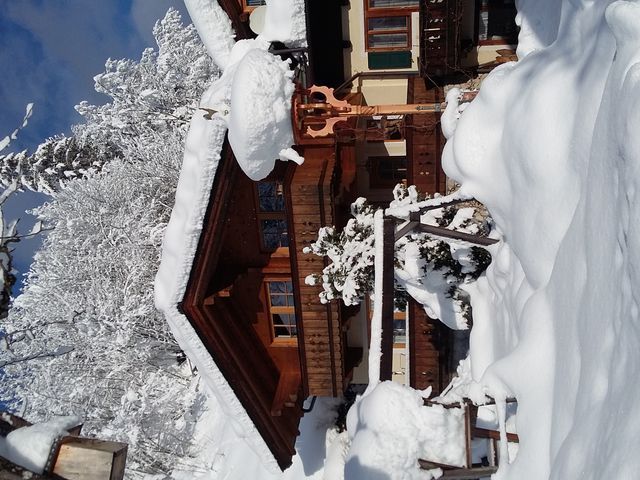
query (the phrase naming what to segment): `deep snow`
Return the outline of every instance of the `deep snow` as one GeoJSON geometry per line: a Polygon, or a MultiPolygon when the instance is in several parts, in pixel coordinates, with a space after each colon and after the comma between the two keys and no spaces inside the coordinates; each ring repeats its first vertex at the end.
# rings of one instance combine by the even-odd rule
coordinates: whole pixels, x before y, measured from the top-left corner
{"type": "Polygon", "coordinates": [[[636,478],[640,462],[632,447],[640,429],[640,409],[635,401],[640,390],[634,379],[640,372],[638,321],[640,239],[637,224],[640,148],[638,133],[640,129],[640,2],[634,1],[607,1],[519,2],[520,18],[526,28],[520,37],[520,62],[500,67],[487,77],[476,100],[464,111],[445,150],[444,166],[447,174],[461,183],[464,192],[485,203],[505,241],[493,251],[494,262],[473,293],[474,325],[471,335],[471,370],[474,378],[494,397],[516,396],[519,404],[517,428],[522,443],[514,464],[500,468],[496,479],[563,479],[636,478]]]}

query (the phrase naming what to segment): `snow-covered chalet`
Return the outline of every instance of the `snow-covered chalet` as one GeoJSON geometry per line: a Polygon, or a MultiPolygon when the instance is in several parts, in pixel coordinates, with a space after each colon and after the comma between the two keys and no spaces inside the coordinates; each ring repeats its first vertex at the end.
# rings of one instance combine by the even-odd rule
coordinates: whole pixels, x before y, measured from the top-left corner
{"type": "MultiPolygon", "coordinates": [[[[438,114],[387,118],[361,118],[326,138],[310,138],[300,125],[295,126],[299,152],[306,159],[302,165],[278,162],[272,173],[263,181],[253,182],[240,169],[226,140],[220,137],[221,152],[205,193],[180,191],[178,197],[206,198],[190,203],[177,198],[177,208],[185,219],[174,239],[176,251],[186,252],[173,264],[177,286],[166,289],[167,302],[176,304],[168,314],[188,355],[200,358],[199,363],[212,361],[224,379],[227,397],[252,423],[281,469],[290,465],[304,401],[308,396],[341,396],[350,385],[366,383],[369,322],[369,305],[345,308],[338,302],[322,305],[319,300],[320,286],[305,284],[305,277],[323,270],[323,260],[302,250],[316,239],[320,226],[346,224],[350,203],[361,195],[380,205],[391,200],[391,188],[400,181],[415,185],[424,193],[444,193],[448,183],[439,163],[444,142],[438,114]],[[197,346],[183,327],[188,323],[197,335],[197,346]]],[[[364,105],[444,102],[444,87],[486,71],[513,54],[516,35],[514,0],[305,0],[307,47],[298,50],[275,44],[271,51],[295,58],[302,83],[334,87],[337,96],[364,105]]],[[[431,385],[436,393],[447,385],[454,367],[449,357],[453,342],[446,327],[428,318],[421,306],[410,301],[406,312],[396,312],[393,353],[394,379],[421,389],[431,385]]],[[[231,19],[238,40],[255,36],[249,27],[251,11],[263,3],[258,0],[218,0],[231,19]]],[[[171,257],[171,240],[165,240],[165,257],[171,257]]]]}

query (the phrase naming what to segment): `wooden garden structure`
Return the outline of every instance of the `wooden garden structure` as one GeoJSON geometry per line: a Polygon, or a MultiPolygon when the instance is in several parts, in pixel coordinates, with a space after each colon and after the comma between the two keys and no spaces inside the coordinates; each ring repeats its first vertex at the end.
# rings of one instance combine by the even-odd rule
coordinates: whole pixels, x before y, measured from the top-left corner
{"type": "MultiPolygon", "coordinates": [[[[58,438],[51,447],[43,473],[39,474],[34,473],[19,465],[13,463],[8,459],[0,457],[0,480],[20,480],[25,478],[49,480],[122,480],[124,476],[127,453],[127,445],[123,443],[90,438],[81,436],[82,424],[69,429],[68,434],[58,438]]],[[[0,412],[0,435],[4,437],[16,429],[29,427],[33,424],[20,417],[4,412],[0,412]]]]}
{"type": "MultiPolygon", "coordinates": [[[[468,399],[464,399],[460,404],[442,404],[424,399],[425,406],[439,405],[446,409],[462,409],[464,421],[465,459],[464,465],[451,465],[439,463],[428,459],[418,459],[419,467],[427,470],[437,468],[443,471],[442,478],[453,480],[473,480],[492,475],[497,471],[499,464],[506,460],[500,458],[500,449],[497,443],[501,441],[501,435],[498,430],[477,426],[478,407],[495,406],[495,400],[488,398],[486,403],[482,405],[476,405],[468,399]],[[472,444],[473,440],[484,440],[488,443],[487,456],[483,461],[474,463],[472,452],[472,444]]],[[[506,432],[504,440],[508,443],[519,443],[518,434],[506,432]]],[[[518,405],[515,398],[508,398],[505,403],[518,405]]]]}

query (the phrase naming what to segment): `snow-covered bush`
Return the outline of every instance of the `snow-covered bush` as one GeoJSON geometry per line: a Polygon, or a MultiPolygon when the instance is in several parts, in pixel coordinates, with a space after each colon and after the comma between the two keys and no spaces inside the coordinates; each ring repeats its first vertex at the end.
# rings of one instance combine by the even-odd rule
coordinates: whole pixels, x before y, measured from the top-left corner
{"type": "Polygon", "coordinates": [[[312,253],[319,256],[327,256],[331,262],[323,271],[322,276],[314,275],[309,275],[305,281],[309,284],[315,284],[322,281],[323,290],[320,294],[320,299],[323,304],[335,299],[340,299],[348,306],[358,304],[373,287],[374,245],[373,218],[374,208],[367,203],[366,199],[361,197],[351,205],[351,217],[342,231],[338,231],[335,227],[324,227],[319,230],[317,240],[304,250],[305,253],[312,253]]]}
{"type": "MultiPolygon", "coordinates": [[[[491,262],[490,254],[484,249],[459,240],[445,239],[426,233],[417,232],[408,234],[397,241],[395,247],[395,267],[396,289],[404,290],[424,306],[430,316],[440,319],[452,328],[466,328],[471,318],[469,298],[461,286],[477,279],[491,262]]],[[[307,248],[304,252],[328,257],[330,262],[320,275],[309,275],[305,281],[309,284],[321,284],[320,300],[323,304],[339,298],[347,305],[356,305],[373,289],[374,259],[373,207],[363,198],[359,198],[351,206],[352,217],[341,232],[334,227],[324,227],[319,230],[318,239],[307,248]]],[[[422,215],[421,222],[461,232],[484,236],[489,233],[489,221],[486,214],[476,202],[470,202],[463,207],[458,205],[435,208],[422,215]]],[[[403,207],[406,211],[406,220],[409,220],[409,207],[425,200],[414,186],[407,187],[399,183],[393,190],[394,199],[390,204],[391,208],[403,207]]],[[[440,200],[435,197],[434,206],[440,200]]]]}

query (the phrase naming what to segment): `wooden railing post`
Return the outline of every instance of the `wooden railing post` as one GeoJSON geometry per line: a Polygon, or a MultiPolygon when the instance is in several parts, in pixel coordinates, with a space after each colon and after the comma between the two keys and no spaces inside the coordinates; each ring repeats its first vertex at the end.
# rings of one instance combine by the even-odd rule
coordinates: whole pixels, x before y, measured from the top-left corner
{"type": "Polygon", "coordinates": [[[395,219],[391,217],[384,217],[383,226],[383,279],[382,314],[382,326],[380,379],[382,381],[392,379],[393,343],[394,317],[394,260],[395,238],[395,219]]]}

